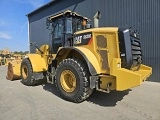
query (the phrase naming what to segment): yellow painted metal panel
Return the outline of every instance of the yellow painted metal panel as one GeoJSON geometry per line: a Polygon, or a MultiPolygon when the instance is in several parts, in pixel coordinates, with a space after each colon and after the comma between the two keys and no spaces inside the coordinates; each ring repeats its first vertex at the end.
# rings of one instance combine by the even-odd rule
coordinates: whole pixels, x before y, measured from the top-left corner
{"type": "Polygon", "coordinates": [[[127,69],[121,68],[121,60],[118,58],[113,58],[113,60],[110,68],[111,72],[110,70],[110,75],[112,75],[116,77],[116,90],[120,91],[132,88],[133,87],[140,85],[142,82],[142,81],[146,80],[146,78],[150,76],[152,72],[152,69],[151,68],[144,65],[141,65],[140,69],[137,71],[132,71],[127,69]]]}
{"type": "Polygon", "coordinates": [[[42,56],[38,54],[27,54],[28,57],[32,65],[33,71],[34,72],[48,71],[47,70],[47,66],[48,66],[45,61],[44,58],[40,57],[42,56]]]}
{"type": "Polygon", "coordinates": [[[107,90],[107,87],[109,87],[110,90],[115,90],[116,88],[116,78],[112,76],[106,75],[100,75],[100,88],[104,90],[107,90]],[[109,86],[106,85],[110,84],[110,86],[109,86]]]}
{"type": "Polygon", "coordinates": [[[96,57],[89,49],[82,47],[74,47],[77,48],[79,50],[87,57],[88,61],[85,62],[90,62],[94,67],[97,73],[97,74],[101,73],[101,71],[99,63],[96,57]]]}
{"type": "Polygon", "coordinates": [[[152,73],[152,68],[145,65],[141,64],[140,69],[137,71],[135,71],[136,73],[141,75],[141,79],[142,81],[147,79],[152,73]]]}
{"type": "Polygon", "coordinates": [[[92,32],[90,31],[94,32],[98,33],[96,32],[101,33],[111,33],[119,31],[118,30],[118,28],[116,27],[102,27],[100,28],[96,28],[88,29],[81,31],[76,32],[76,34],[78,34],[90,32],[92,32]]]}

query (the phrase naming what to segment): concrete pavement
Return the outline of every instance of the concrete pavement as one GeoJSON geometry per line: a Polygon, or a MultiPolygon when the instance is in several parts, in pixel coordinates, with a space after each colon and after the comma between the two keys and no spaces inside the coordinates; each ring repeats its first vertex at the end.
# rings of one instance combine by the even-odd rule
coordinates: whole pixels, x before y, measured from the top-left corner
{"type": "Polygon", "coordinates": [[[0,66],[0,120],[101,120],[105,119],[114,120],[160,120],[160,83],[147,82],[146,80],[142,85],[132,89],[121,92],[112,91],[110,94],[107,94],[99,92],[94,92],[87,100],[83,102],[78,104],[66,101],[60,98],[58,94],[54,85],[48,84],[41,84],[37,86],[26,86],[21,83],[20,80],[12,81],[6,80],[5,75],[6,77],[7,67],[5,66],[0,66]]]}

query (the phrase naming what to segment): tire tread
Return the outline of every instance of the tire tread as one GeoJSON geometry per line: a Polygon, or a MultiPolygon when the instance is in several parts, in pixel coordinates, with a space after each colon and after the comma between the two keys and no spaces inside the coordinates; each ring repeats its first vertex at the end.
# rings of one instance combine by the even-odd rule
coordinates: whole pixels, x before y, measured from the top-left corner
{"type": "MultiPolygon", "coordinates": [[[[82,61],[78,59],[67,58],[69,59],[65,59],[61,61],[57,67],[56,73],[57,71],[62,65],[67,64],[71,64],[76,68],[78,68],[79,73],[81,77],[81,80],[83,80],[82,85],[83,83],[83,88],[80,95],[76,98],[74,98],[74,101],[72,97],[71,99],[66,97],[63,95],[62,94],[58,87],[56,81],[57,83],[57,76],[56,77],[55,83],[58,91],[59,92],[61,97],[67,100],[78,103],[83,101],[85,100],[92,94],[93,90],[93,89],[90,88],[88,79],[89,79],[90,74],[88,68],[88,67],[85,62],[82,61]]],[[[57,75],[57,72],[56,74],[57,75]]]]}
{"type": "Polygon", "coordinates": [[[22,82],[24,85],[31,86],[35,85],[35,84],[39,83],[39,81],[34,79],[33,76],[33,71],[31,63],[29,59],[23,59],[23,62],[22,60],[20,71],[21,69],[20,73],[21,71],[22,82]],[[27,79],[24,79],[22,75],[22,66],[23,64],[27,64],[26,65],[28,69],[28,73],[29,71],[27,79]]]}

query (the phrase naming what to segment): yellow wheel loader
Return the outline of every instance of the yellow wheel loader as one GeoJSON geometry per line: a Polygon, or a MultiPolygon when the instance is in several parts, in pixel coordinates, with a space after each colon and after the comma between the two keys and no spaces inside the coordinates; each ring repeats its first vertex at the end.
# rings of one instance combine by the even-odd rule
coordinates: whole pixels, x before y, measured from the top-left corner
{"type": "Polygon", "coordinates": [[[46,21],[47,28],[51,30],[52,37],[51,44],[42,45],[39,49],[35,42],[30,45],[36,48],[35,54],[28,54],[23,60],[21,64],[20,71],[22,79],[22,83],[26,85],[34,85],[38,83],[40,79],[47,78],[47,82],[50,83],[55,84],[62,98],[74,102],[82,102],[92,94],[93,89],[104,92],[108,93],[112,90],[122,91],[133,87],[138,86],[151,75],[152,71],[151,67],[142,64],[142,58],[141,43],[139,38],[139,34],[135,32],[130,29],[126,29],[114,27],[106,27],[98,28],[98,20],[100,17],[100,12],[97,12],[94,18],[94,25],[93,29],[89,23],[88,25],[89,19],[78,14],[70,11],[66,11],[61,13],[48,17],[46,21]]]}
{"type": "Polygon", "coordinates": [[[0,67],[2,64],[2,56],[0,54],[0,67]]]}
{"type": "Polygon", "coordinates": [[[5,65],[7,61],[6,62],[5,55],[4,54],[0,54],[0,65],[5,65]]]}
{"type": "Polygon", "coordinates": [[[12,54],[0,54],[0,65],[7,65],[11,60],[10,61],[11,55],[12,54]]]}

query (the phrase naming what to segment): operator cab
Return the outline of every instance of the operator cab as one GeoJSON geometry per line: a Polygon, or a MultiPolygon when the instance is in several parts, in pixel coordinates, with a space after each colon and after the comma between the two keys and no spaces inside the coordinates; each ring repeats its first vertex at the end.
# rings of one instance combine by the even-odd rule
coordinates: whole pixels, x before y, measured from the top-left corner
{"type": "Polygon", "coordinates": [[[75,32],[85,29],[87,29],[89,25],[87,25],[87,22],[90,20],[87,18],[82,16],[77,14],[77,13],[66,10],[68,11],[63,12],[47,18],[47,20],[46,24],[48,29],[51,28],[52,32],[52,49],[53,53],[55,53],[57,52],[59,47],[64,47],[73,46],[73,36],[75,32]]]}

